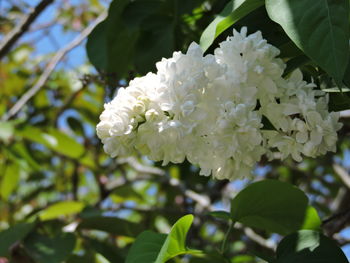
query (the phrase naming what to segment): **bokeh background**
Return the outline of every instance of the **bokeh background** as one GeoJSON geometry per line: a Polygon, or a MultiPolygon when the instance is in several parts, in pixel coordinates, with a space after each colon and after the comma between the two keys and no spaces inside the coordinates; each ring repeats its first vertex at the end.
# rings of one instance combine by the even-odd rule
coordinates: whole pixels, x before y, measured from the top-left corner
{"type": "MultiPolygon", "coordinates": [[[[229,200],[249,183],[266,178],[274,178],[297,185],[305,192],[323,220],[325,232],[339,243],[346,254],[350,259],[350,189],[349,112],[343,110],[341,120],[345,125],[339,133],[338,151],[317,159],[306,159],[299,164],[291,160],[269,162],[262,160],[257,166],[251,179],[241,179],[231,182],[225,180],[220,181],[198,175],[198,168],[186,162],[179,165],[170,164],[164,167],[141,156],[112,159],[103,152],[102,146],[95,133],[95,128],[104,104],[112,99],[118,88],[127,85],[129,80],[154,68],[154,62],[176,50],[185,51],[192,41],[198,42],[201,34],[206,27],[222,9],[228,1],[214,0],[191,1],[163,0],[162,15],[172,21],[171,28],[159,26],[162,20],[155,17],[149,18],[156,25],[151,29],[133,18],[143,15],[145,11],[137,6],[136,1],[122,11],[121,18],[135,21],[126,25],[130,31],[141,27],[131,62],[126,63],[117,57],[112,58],[115,68],[123,68],[123,72],[112,74],[101,74],[90,64],[86,50],[86,29],[93,26],[97,19],[103,19],[111,0],[57,0],[49,4],[7,54],[0,61],[0,166],[0,230],[13,229],[12,235],[31,232],[5,252],[0,241],[0,262],[7,262],[10,256],[14,262],[123,262],[129,246],[138,233],[147,229],[163,232],[168,232],[172,224],[183,215],[190,213],[195,214],[195,220],[189,236],[189,246],[211,249],[219,247],[227,227],[226,223],[207,215],[210,210],[229,210],[229,200]],[[20,98],[34,90],[34,94],[11,116],[11,111],[20,98]],[[58,247],[56,252],[42,252],[52,244],[58,247]],[[37,222],[33,226],[23,222],[37,222]],[[39,84],[46,74],[45,82],[39,84]],[[51,66],[52,72],[46,73],[51,66]]],[[[238,225],[233,234],[229,250],[232,255],[232,262],[261,262],[246,252],[252,250],[271,254],[281,237],[257,230],[238,225]]],[[[34,0],[0,0],[0,43],[40,1],[34,0]]],[[[235,25],[236,29],[248,23],[251,32],[260,29],[269,42],[282,46],[281,28],[263,20],[267,12],[261,8],[249,17],[235,25]],[[260,21],[260,27],[253,23],[254,19],[260,21]]],[[[103,56],[105,52],[103,46],[93,49],[93,59],[103,56]]],[[[173,262],[197,262],[193,258],[173,260],[173,262]]],[[[218,39],[223,39],[230,34],[231,30],[218,39]]]]}

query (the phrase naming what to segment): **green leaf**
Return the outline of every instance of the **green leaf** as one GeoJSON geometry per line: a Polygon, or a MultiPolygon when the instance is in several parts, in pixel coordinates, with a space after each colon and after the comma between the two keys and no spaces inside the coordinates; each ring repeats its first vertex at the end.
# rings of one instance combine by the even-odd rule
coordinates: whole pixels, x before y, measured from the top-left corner
{"type": "Polygon", "coordinates": [[[141,224],[137,224],[126,220],[115,217],[97,216],[89,217],[82,219],[82,220],[78,227],[80,229],[91,229],[103,231],[116,235],[129,236],[133,237],[137,235],[142,232],[143,228],[141,224]]]}
{"type": "Polygon", "coordinates": [[[186,215],[178,220],[173,226],[169,234],[168,235],[160,234],[155,233],[150,231],[146,231],[139,235],[134,243],[130,249],[127,256],[126,263],[135,263],[139,262],[148,263],[164,263],[170,259],[182,254],[202,255],[202,251],[187,249],[185,245],[187,233],[193,221],[193,215],[186,215]]]}
{"type": "Polygon", "coordinates": [[[4,141],[5,143],[9,141],[9,139],[13,136],[14,132],[14,128],[13,123],[9,122],[0,121],[0,140],[4,141]]]}
{"type": "Polygon", "coordinates": [[[4,200],[8,200],[9,197],[14,191],[17,187],[19,182],[21,173],[22,171],[20,167],[17,163],[11,163],[11,164],[7,166],[5,172],[1,178],[0,193],[1,198],[4,200]]]}
{"type": "Polygon", "coordinates": [[[127,0],[114,0],[110,5],[107,19],[97,26],[88,37],[86,48],[90,62],[100,71],[107,73],[112,73],[117,74],[118,77],[122,76],[127,73],[130,68],[135,45],[138,38],[138,30],[128,28],[123,23],[121,14],[129,1],[127,0]]]}
{"type": "Polygon", "coordinates": [[[13,160],[20,160],[27,163],[31,168],[33,170],[38,171],[43,169],[43,167],[39,165],[39,164],[33,157],[31,153],[30,153],[25,145],[25,144],[23,141],[22,143],[16,142],[15,144],[11,145],[12,146],[6,149],[13,155],[13,160]]]}
{"type": "Polygon", "coordinates": [[[251,12],[264,4],[264,0],[231,0],[225,7],[222,11],[216,18],[204,31],[201,36],[200,41],[200,45],[205,52],[218,36],[228,28],[245,16],[251,12]]]}
{"type": "Polygon", "coordinates": [[[36,224],[32,223],[20,223],[18,224],[13,226],[4,231],[0,232],[0,257],[4,257],[8,256],[10,247],[14,244],[14,243],[19,242],[23,239],[32,231],[36,224]]]}
{"type": "Polygon", "coordinates": [[[60,263],[66,259],[72,252],[75,246],[76,239],[74,234],[70,233],[61,233],[53,237],[49,237],[38,233],[33,233],[24,240],[24,246],[30,256],[34,259],[39,263],[60,263]]]}
{"type": "Polygon", "coordinates": [[[231,214],[229,212],[223,211],[213,211],[208,214],[214,217],[223,219],[227,220],[231,220],[231,214]]]}
{"type": "Polygon", "coordinates": [[[186,248],[185,246],[187,233],[193,221],[193,215],[186,215],[178,220],[173,226],[164,243],[155,262],[156,263],[161,263],[165,262],[170,259],[179,255],[186,254],[190,254],[194,255],[198,254],[202,254],[202,252],[198,250],[191,250],[186,248]]]}
{"type": "Polygon", "coordinates": [[[151,231],[145,231],[139,235],[131,247],[129,251],[126,259],[126,263],[137,263],[141,262],[146,263],[154,263],[157,258],[160,251],[168,235],[164,234],[155,233],[151,231]]]}
{"type": "Polygon", "coordinates": [[[161,6],[162,4],[162,0],[145,0],[143,1],[134,1],[129,3],[124,9],[122,15],[123,22],[130,27],[137,27],[142,26],[143,22],[143,20],[148,18],[151,15],[155,14],[161,6]]]}
{"type": "Polygon", "coordinates": [[[284,235],[296,231],[302,227],[307,209],[308,200],[305,194],[299,189],[293,185],[275,180],[265,180],[251,184],[240,192],[237,195],[231,202],[231,212],[232,220],[241,222],[247,226],[260,228],[271,232],[275,232],[284,235]]]}
{"type": "Polygon", "coordinates": [[[321,225],[322,223],[317,211],[314,207],[310,206],[308,206],[304,220],[304,222],[301,228],[302,229],[316,230],[320,230],[321,229],[321,225]]]}
{"type": "Polygon", "coordinates": [[[302,230],[287,236],[280,242],[277,248],[276,255],[277,253],[277,259],[275,263],[315,262],[320,263],[328,263],[332,262],[343,263],[349,263],[346,257],[342,251],[337,245],[334,241],[323,235],[319,232],[310,230],[302,230]]]}
{"type": "Polygon", "coordinates": [[[40,219],[44,221],[58,218],[58,217],[70,215],[75,214],[81,212],[84,207],[84,203],[76,201],[62,201],[52,205],[40,212],[39,217],[40,219]]]}
{"type": "Polygon", "coordinates": [[[48,148],[53,150],[59,153],[72,158],[78,158],[82,156],[85,150],[83,145],[79,144],[75,139],[60,131],[55,129],[50,129],[47,131],[43,131],[35,127],[27,126],[22,129],[16,131],[16,135],[25,138],[34,142],[42,144],[48,148]]]}
{"type": "Polygon", "coordinates": [[[348,61],[349,55],[349,0],[325,0],[321,1],[299,0],[266,0],[266,8],[271,19],[281,25],[286,33],[299,48],[329,74],[334,78],[337,83],[341,83],[343,78],[348,61]]]}
{"type": "Polygon", "coordinates": [[[344,80],[343,80],[345,84],[349,89],[350,87],[350,59],[349,59],[345,72],[344,76],[344,80]]]}
{"type": "Polygon", "coordinates": [[[97,25],[89,35],[87,39],[86,48],[87,53],[89,60],[94,66],[97,70],[102,71],[107,71],[108,63],[107,41],[106,32],[107,28],[106,24],[106,20],[97,25]]]}
{"type": "Polygon", "coordinates": [[[175,41],[174,36],[175,24],[173,18],[166,15],[153,15],[143,20],[143,24],[142,31],[140,35],[140,40],[136,46],[135,59],[135,65],[138,71],[144,74],[150,71],[154,71],[156,62],[160,60],[162,56],[163,57],[170,57],[174,49],[174,45],[175,41]],[[147,39],[147,41],[143,41],[143,39],[147,39]]]}

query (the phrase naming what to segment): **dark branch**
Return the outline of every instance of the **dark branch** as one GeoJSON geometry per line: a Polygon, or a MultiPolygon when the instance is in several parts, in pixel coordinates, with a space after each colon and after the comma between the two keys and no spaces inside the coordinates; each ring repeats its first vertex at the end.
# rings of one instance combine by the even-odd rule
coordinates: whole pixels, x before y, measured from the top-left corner
{"type": "Polygon", "coordinates": [[[28,30],[30,26],[36,19],[45,9],[48,5],[52,3],[54,0],[42,0],[28,15],[23,18],[23,19],[10,33],[6,35],[4,39],[0,44],[0,60],[10,51],[13,46],[22,35],[28,30]]]}
{"type": "Polygon", "coordinates": [[[69,43],[65,46],[60,49],[52,58],[49,62],[44,71],[37,81],[33,87],[32,87],[25,93],[22,96],[13,106],[2,118],[2,120],[6,121],[8,120],[18,113],[25,104],[38,92],[43,88],[52,73],[57,65],[64,57],[67,53],[79,45],[91,32],[95,27],[107,17],[107,12],[105,11],[99,15],[99,17],[86,28],[75,38],[69,43]]]}

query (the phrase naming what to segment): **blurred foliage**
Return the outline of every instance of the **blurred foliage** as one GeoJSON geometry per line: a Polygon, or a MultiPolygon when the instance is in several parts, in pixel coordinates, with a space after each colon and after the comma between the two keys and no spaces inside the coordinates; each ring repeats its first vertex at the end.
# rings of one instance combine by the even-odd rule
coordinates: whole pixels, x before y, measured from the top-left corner
{"type": "MultiPolygon", "coordinates": [[[[199,42],[204,31],[208,33],[210,43],[203,44],[209,53],[236,28],[246,25],[250,32],[261,30],[264,38],[281,50],[281,57],[288,65],[287,72],[300,67],[307,80],[313,80],[323,89],[331,89],[329,107],[336,111],[350,109],[350,100],[346,87],[341,94],[334,83],[342,82],[347,86],[350,74],[345,74],[343,79],[320,63],[306,52],[301,51],[279,24],[272,21],[260,0],[249,6],[249,1],[188,0],[116,0],[111,3],[108,18],[97,26],[88,39],[86,46],[88,56],[95,69],[86,60],[80,65],[69,68],[64,60],[40,91],[10,121],[0,121],[0,262],[76,263],[139,262],[127,255],[130,248],[134,257],[145,248],[136,244],[143,238],[159,241],[156,248],[166,255],[168,251],[163,242],[171,237],[178,224],[171,228],[183,215],[194,214],[180,239],[175,237],[179,251],[171,251],[172,255],[186,251],[185,242],[191,248],[199,248],[210,256],[200,257],[188,255],[172,259],[168,262],[221,262],[244,263],[263,262],[273,257],[275,248],[282,237],[271,232],[290,233],[283,228],[298,223],[292,230],[303,228],[300,224],[305,223],[307,229],[320,228],[320,219],[325,220],[322,226],[324,233],[337,241],[338,245],[344,246],[350,243],[350,237],[338,233],[348,227],[350,190],[339,174],[350,169],[349,113],[342,118],[344,125],[339,134],[338,151],[317,159],[306,159],[298,164],[292,160],[267,162],[263,159],[256,168],[253,179],[244,179],[233,182],[212,180],[198,175],[198,169],[188,163],[163,167],[141,156],[112,159],[103,152],[102,146],[95,134],[95,127],[104,102],[110,101],[119,87],[125,86],[130,79],[155,69],[155,62],[177,50],[184,51],[192,41],[199,42]],[[298,209],[307,214],[308,222],[302,222],[300,218],[287,217],[281,231],[274,218],[262,219],[258,225],[247,219],[238,218],[247,211],[247,201],[255,203],[262,198],[255,190],[238,210],[229,210],[231,199],[240,200],[249,187],[237,195],[239,191],[252,182],[263,179],[274,179],[298,186],[307,196],[295,188],[277,188],[286,200],[268,208],[274,210],[281,206],[290,212],[289,216],[298,215],[298,209]],[[224,260],[219,252],[233,214],[236,220],[248,225],[236,224],[228,237],[224,260]],[[225,7],[224,17],[213,20],[225,7]],[[335,82],[326,72],[338,78],[335,82]]],[[[45,24],[34,24],[31,30],[0,63],[0,116],[4,116],[25,91],[31,88],[43,72],[54,52],[40,53],[40,48],[30,35],[43,29],[42,37],[49,37],[52,25],[62,26],[62,34],[79,33],[109,5],[108,1],[87,0],[83,1],[65,1],[54,6],[54,13],[45,24]]],[[[28,10],[30,1],[1,1],[0,9],[0,43],[28,10]]],[[[289,242],[295,243],[295,234],[283,239],[277,250],[277,257],[288,256],[285,262],[295,262],[300,255],[282,248],[289,242]]],[[[322,235],[317,239],[311,230],[300,230],[313,245],[323,240],[339,254],[334,243],[322,235]]],[[[317,47],[324,56],[328,56],[327,47],[317,47]]],[[[271,192],[270,196],[263,194],[264,198],[280,199],[271,192]]],[[[315,257],[324,257],[322,252],[315,257]]]]}

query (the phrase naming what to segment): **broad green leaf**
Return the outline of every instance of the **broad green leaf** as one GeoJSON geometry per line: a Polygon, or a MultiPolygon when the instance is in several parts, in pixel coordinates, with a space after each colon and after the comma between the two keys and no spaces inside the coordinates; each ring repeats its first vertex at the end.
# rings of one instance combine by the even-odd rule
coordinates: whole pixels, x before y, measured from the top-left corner
{"type": "Polygon", "coordinates": [[[61,233],[53,237],[46,236],[38,233],[31,233],[24,241],[24,246],[30,256],[38,263],[60,263],[66,259],[72,252],[75,246],[76,240],[75,235],[71,233],[61,233]]]}
{"type": "Polygon", "coordinates": [[[302,229],[315,230],[319,230],[321,229],[321,225],[322,223],[317,211],[314,207],[310,206],[308,206],[304,220],[304,222],[301,228],[302,229]]]}
{"type": "Polygon", "coordinates": [[[135,1],[131,2],[127,5],[123,11],[122,16],[123,22],[130,27],[140,27],[142,24],[144,19],[146,19],[151,15],[155,14],[161,6],[162,4],[162,0],[147,0],[145,1],[135,1]]]}
{"type": "Polygon", "coordinates": [[[106,32],[107,31],[106,20],[97,25],[93,30],[88,37],[86,45],[86,49],[89,60],[94,66],[97,70],[102,71],[107,71],[108,63],[107,41],[106,32]]]}
{"type": "Polygon", "coordinates": [[[0,195],[3,200],[8,200],[9,197],[14,191],[17,187],[19,182],[22,171],[18,163],[11,163],[6,167],[5,172],[1,178],[0,176],[1,181],[0,188],[0,195]]]}
{"type": "Polygon", "coordinates": [[[160,60],[162,56],[163,57],[170,57],[174,49],[174,45],[175,41],[174,36],[175,24],[173,18],[166,15],[155,15],[149,17],[143,21],[144,25],[142,28],[142,31],[140,35],[140,40],[136,46],[135,59],[135,65],[138,71],[145,74],[150,71],[154,71],[156,62],[160,60]],[[143,39],[147,39],[147,41],[143,41],[143,39]]]}
{"type": "Polygon", "coordinates": [[[223,219],[227,220],[231,220],[231,214],[229,212],[223,211],[213,211],[208,214],[214,217],[223,219]]]}
{"type": "Polygon", "coordinates": [[[160,234],[155,233],[150,231],[146,231],[139,235],[134,243],[130,249],[127,256],[126,263],[135,263],[139,262],[148,263],[165,263],[170,259],[182,254],[202,255],[202,251],[187,249],[185,245],[187,233],[193,221],[193,215],[186,215],[178,220],[173,226],[169,234],[168,235],[160,234]]]}
{"type": "Polygon", "coordinates": [[[154,0],[135,1],[121,0],[113,0],[110,6],[107,19],[96,27],[89,36],[86,47],[89,59],[94,66],[100,71],[107,73],[113,73],[119,78],[127,75],[132,69],[142,74],[155,70],[155,63],[163,57],[170,57],[175,48],[175,36],[181,30],[174,30],[183,26],[181,16],[183,11],[189,10],[185,7],[195,6],[195,0],[190,4],[185,4],[171,3],[170,1],[154,0]]]}
{"type": "Polygon", "coordinates": [[[349,0],[324,0],[320,1],[300,0],[266,0],[266,8],[271,19],[281,25],[286,33],[299,48],[329,74],[333,77],[338,84],[342,82],[345,70],[348,62],[349,54],[349,0]]]}
{"type": "Polygon", "coordinates": [[[277,248],[276,255],[277,253],[277,260],[274,261],[274,263],[284,263],[307,262],[328,263],[332,262],[341,263],[349,263],[346,257],[342,251],[337,245],[334,241],[323,235],[319,232],[310,230],[302,230],[287,236],[280,242],[277,248]]]}
{"type": "Polygon", "coordinates": [[[94,29],[90,35],[89,35],[86,47],[88,56],[91,63],[100,71],[107,73],[112,73],[117,74],[118,77],[122,76],[128,72],[132,59],[132,55],[134,51],[134,46],[138,38],[138,31],[134,29],[130,31],[123,22],[121,14],[129,1],[127,0],[113,0],[109,8],[108,17],[94,29]]]}
{"type": "Polygon", "coordinates": [[[242,18],[251,12],[264,4],[264,0],[231,0],[225,7],[222,11],[216,18],[204,31],[201,36],[200,41],[200,45],[205,52],[218,36],[228,28],[242,18]]]}
{"type": "Polygon", "coordinates": [[[203,253],[198,250],[193,250],[187,249],[185,245],[187,233],[193,221],[193,215],[186,215],[178,220],[173,226],[164,243],[159,253],[155,263],[163,263],[170,259],[179,255],[186,254],[199,255],[203,253]]]}
{"type": "Polygon", "coordinates": [[[308,200],[305,194],[299,189],[293,185],[275,180],[265,180],[251,184],[240,192],[237,195],[231,202],[231,215],[233,221],[238,221],[247,226],[254,227],[285,235],[295,231],[301,228],[304,222],[307,210],[308,200]]]}
{"type": "Polygon", "coordinates": [[[39,217],[42,221],[48,220],[55,219],[59,217],[64,216],[75,214],[81,212],[84,207],[84,203],[76,201],[62,201],[52,205],[40,212],[39,217]]]}
{"type": "Polygon", "coordinates": [[[114,217],[98,216],[93,217],[89,217],[82,219],[82,220],[78,227],[80,229],[91,229],[103,231],[116,235],[129,236],[133,237],[141,233],[143,229],[142,225],[131,222],[120,218],[114,217]]]}
{"type": "Polygon", "coordinates": [[[36,225],[33,223],[20,223],[18,224],[13,226],[4,231],[0,232],[0,257],[3,257],[8,255],[9,253],[9,249],[15,242],[19,242],[25,238],[33,229],[36,225]]]}
{"type": "Polygon", "coordinates": [[[160,251],[168,235],[164,234],[155,233],[151,231],[143,231],[137,238],[131,247],[129,251],[126,259],[126,263],[137,263],[141,262],[146,263],[154,263],[157,258],[160,251]]]}
{"type": "Polygon", "coordinates": [[[25,138],[34,142],[42,144],[48,148],[53,150],[59,153],[72,158],[78,158],[82,156],[85,150],[83,145],[79,144],[75,139],[58,130],[54,129],[50,129],[47,131],[43,131],[35,127],[27,126],[22,129],[16,131],[16,135],[25,138]]]}

